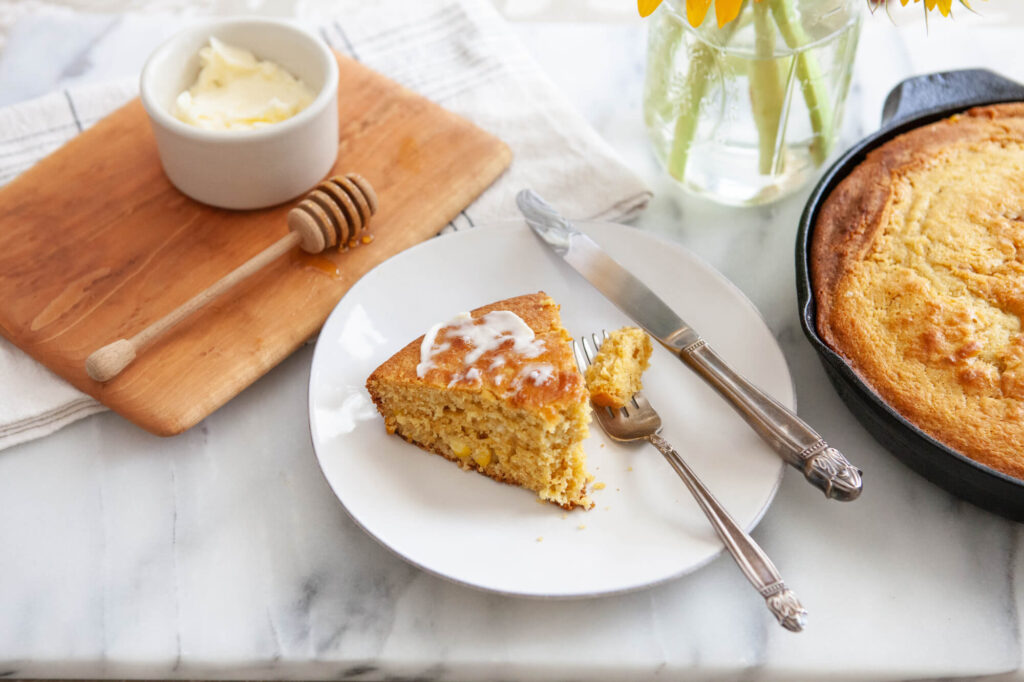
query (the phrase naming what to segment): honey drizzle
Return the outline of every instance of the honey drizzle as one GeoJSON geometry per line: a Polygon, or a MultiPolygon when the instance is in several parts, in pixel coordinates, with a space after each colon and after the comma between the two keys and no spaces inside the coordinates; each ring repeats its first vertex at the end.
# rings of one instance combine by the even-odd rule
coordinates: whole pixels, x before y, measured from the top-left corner
{"type": "Polygon", "coordinates": [[[296,250],[292,252],[292,261],[297,262],[306,268],[312,269],[325,274],[335,280],[342,280],[342,271],[339,265],[332,260],[322,255],[316,254],[310,254],[300,250],[296,250]]]}
{"type": "MultiPolygon", "coordinates": [[[[292,262],[297,262],[303,266],[326,274],[337,281],[343,279],[341,267],[331,259],[319,254],[312,254],[298,249],[292,252],[292,262]]],[[[344,253],[359,246],[371,244],[374,238],[372,234],[367,234],[360,237],[354,237],[345,244],[339,245],[335,252],[344,253]]]]}

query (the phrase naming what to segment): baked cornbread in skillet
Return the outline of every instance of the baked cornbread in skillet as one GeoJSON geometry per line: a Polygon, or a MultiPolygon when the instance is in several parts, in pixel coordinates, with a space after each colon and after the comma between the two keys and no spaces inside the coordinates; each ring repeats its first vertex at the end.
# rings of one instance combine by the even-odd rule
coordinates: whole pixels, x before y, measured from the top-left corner
{"type": "Polygon", "coordinates": [[[385,421],[387,430],[420,447],[495,479],[535,491],[539,497],[567,509],[593,506],[585,488],[592,478],[587,471],[583,441],[587,436],[590,417],[589,396],[573,356],[568,332],[561,325],[558,303],[542,292],[495,302],[434,326],[378,367],[367,380],[367,389],[385,421]]]}
{"type": "Polygon", "coordinates": [[[963,114],[910,131],[877,148],[836,187],[823,206],[811,240],[811,270],[820,336],[893,408],[933,438],[998,471],[1024,480],[1024,339],[1020,322],[1024,312],[1024,102],[974,108],[963,114]]]}

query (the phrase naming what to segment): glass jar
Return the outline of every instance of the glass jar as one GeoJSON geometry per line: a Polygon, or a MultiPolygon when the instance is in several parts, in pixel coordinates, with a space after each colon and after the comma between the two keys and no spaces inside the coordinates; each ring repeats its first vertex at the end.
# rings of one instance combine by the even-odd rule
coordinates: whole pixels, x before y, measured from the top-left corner
{"type": "Polygon", "coordinates": [[[737,18],[719,28],[713,6],[700,26],[693,28],[685,18],[685,1],[665,0],[650,21],[644,94],[645,123],[657,157],[670,175],[688,190],[727,205],[753,205],[771,202],[801,187],[830,154],[839,130],[859,35],[863,0],[745,0],[737,18]]]}

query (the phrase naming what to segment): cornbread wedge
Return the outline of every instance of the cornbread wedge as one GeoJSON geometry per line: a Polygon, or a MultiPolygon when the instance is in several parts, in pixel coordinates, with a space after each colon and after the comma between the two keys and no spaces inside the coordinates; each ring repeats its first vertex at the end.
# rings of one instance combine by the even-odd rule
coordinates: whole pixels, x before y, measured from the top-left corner
{"type": "Polygon", "coordinates": [[[583,379],[574,362],[569,335],[561,325],[558,305],[547,294],[541,292],[495,302],[435,326],[378,367],[367,380],[367,388],[389,431],[420,447],[494,479],[535,491],[540,498],[568,509],[592,507],[585,488],[592,478],[587,471],[583,440],[588,436],[589,400],[583,379]]]}

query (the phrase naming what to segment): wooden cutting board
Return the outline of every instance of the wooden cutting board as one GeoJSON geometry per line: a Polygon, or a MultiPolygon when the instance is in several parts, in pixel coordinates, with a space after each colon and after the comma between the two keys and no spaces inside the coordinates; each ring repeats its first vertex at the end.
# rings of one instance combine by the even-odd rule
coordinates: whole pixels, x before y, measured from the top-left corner
{"type": "Polygon", "coordinates": [[[511,161],[511,150],[496,137],[350,59],[339,56],[340,153],[333,174],[355,171],[373,183],[381,206],[371,225],[373,243],[350,250],[311,256],[296,249],[182,323],[147,349],[120,375],[104,385],[91,380],[84,371],[85,357],[108,342],[135,334],[287,233],[286,212],[298,201],[259,211],[226,211],[197,203],[178,192],[163,175],[147,116],[137,99],[105,118],[0,190],[0,333],[69,382],[147,430],[160,435],[175,435],[196,424],[289,355],[317,331],[339,299],[360,276],[392,255],[436,234],[501,174],[511,161]]]}

